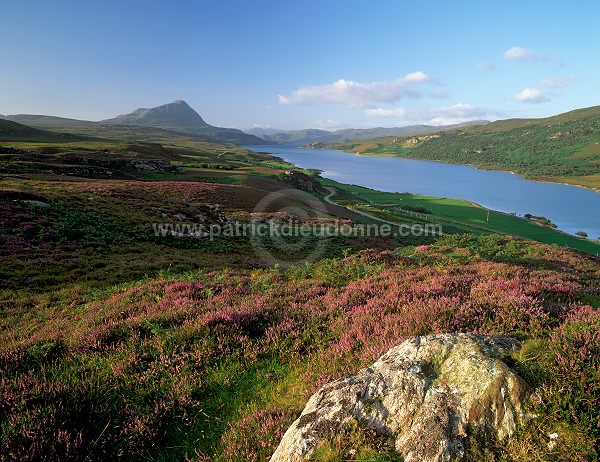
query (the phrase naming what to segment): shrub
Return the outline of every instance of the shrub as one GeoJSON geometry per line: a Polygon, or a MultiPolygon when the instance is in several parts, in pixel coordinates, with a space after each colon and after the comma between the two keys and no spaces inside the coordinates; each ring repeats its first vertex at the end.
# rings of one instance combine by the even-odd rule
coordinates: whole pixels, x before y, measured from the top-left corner
{"type": "Polygon", "coordinates": [[[256,462],[268,460],[275,450],[287,429],[297,416],[298,412],[290,409],[268,408],[266,409],[255,409],[234,423],[230,424],[222,438],[223,453],[221,459],[233,462],[256,462]]]}

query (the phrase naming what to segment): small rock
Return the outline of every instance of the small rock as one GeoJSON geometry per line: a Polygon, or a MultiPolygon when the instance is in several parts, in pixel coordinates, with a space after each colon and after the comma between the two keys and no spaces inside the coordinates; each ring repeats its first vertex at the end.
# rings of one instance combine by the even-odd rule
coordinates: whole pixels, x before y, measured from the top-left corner
{"type": "Polygon", "coordinates": [[[557,440],[559,435],[556,433],[552,433],[548,435],[548,436],[550,440],[548,444],[548,448],[551,450],[552,450],[556,447],[557,443],[557,440]]]}
{"type": "Polygon", "coordinates": [[[41,201],[35,200],[21,200],[21,202],[37,207],[45,208],[50,206],[50,204],[41,201]]]}
{"type": "Polygon", "coordinates": [[[413,374],[420,374],[422,370],[420,366],[417,364],[412,364],[408,369],[409,372],[413,374]]]}

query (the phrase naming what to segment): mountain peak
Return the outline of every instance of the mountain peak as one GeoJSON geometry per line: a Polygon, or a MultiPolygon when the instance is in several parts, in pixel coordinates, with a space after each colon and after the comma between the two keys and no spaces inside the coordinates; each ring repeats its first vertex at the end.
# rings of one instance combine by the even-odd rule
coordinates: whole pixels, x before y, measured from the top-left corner
{"type": "Polygon", "coordinates": [[[183,100],[177,99],[179,100],[174,100],[173,102],[165,104],[152,109],[157,109],[163,107],[169,107],[178,108],[182,110],[190,110],[194,112],[195,112],[187,102],[183,100]]]}
{"type": "Polygon", "coordinates": [[[152,127],[193,134],[213,141],[249,145],[265,144],[264,140],[236,129],[214,127],[205,122],[200,115],[183,100],[176,100],[170,103],[151,108],[140,108],[128,114],[120,115],[114,118],[101,121],[102,124],[152,127]]]}
{"type": "Polygon", "coordinates": [[[170,125],[178,127],[203,127],[208,125],[197,112],[193,109],[183,100],[176,100],[176,101],[152,108],[140,108],[128,114],[120,115],[114,118],[103,121],[105,123],[124,125],[144,125],[148,126],[157,125],[170,125]]]}

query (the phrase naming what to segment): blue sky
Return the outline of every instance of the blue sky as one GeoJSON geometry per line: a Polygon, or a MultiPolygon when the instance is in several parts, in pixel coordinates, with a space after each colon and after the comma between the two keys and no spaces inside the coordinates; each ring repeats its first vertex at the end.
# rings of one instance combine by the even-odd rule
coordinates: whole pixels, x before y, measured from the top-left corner
{"type": "Polygon", "coordinates": [[[246,128],[257,126],[283,128],[334,128],[408,125],[418,123],[444,124],[478,118],[537,117],[600,104],[600,54],[599,1],[583,1],[575,3],[546,1],[492,2],[313,1],[134,2],[0,1],[0,114],[36,113],[97,120],[183,98],[212,125],[246,128]]]}

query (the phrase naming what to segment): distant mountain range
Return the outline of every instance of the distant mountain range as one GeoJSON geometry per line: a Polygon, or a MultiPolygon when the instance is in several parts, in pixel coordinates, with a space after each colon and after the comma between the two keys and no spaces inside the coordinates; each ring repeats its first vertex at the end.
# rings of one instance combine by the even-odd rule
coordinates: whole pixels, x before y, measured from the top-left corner
{"type": "Polygon", "coordinates": [[[35,129],[76,133],[78,129],[85,129],[86,133],[105,127],[150,127],[197,136],[210,141],[242,145],[285,144],[302,145],[317,142],[334,142],[360,140],[388,136],[412,136],[450,130],[467,126],[488,124],[488,121],[476,121],[453,125],[441,126],[418,125],[402,127],[361,129],[347,129],[332,131],[313,129],[287,131],[274,129],[255,128],[244,131],[231,128],[216,127],[206,123],[202,117],[182,99],[153,108],[139,108],[132,112],[97,122],[46,115],[20,114],[0,116],[0,119],[12,121],[35,129]]]}
{"type": "Polygon", "coordinates": [[[0,119],[10,120],[33,128],[58,131],[67,128],[103,126],[129,126],[152,127],[199,136],[205,139],[217,142],[244,145],[268,144],[272,143],[237,129],[216,127],[210,125],[203,120],[201,116],[184,101],[178,100],[171,103],[153,108],[140,108],[128,114],[97,122],[42,115],[19,114],[15,115],[0,116],[0,119]]]}
{"type": "Polygon", "coordinates": [[[280,130],[268,128],[253,128],[244,131],[247,133],[259,137],[266,141],[281,144],[302,145],[317,142],[338,142],[359,140],[391,136],[414,136],[452,130],[469,126],[487,125],[490,122],[483,120],[478,120],[463,123],[441,126],[419,125],[386,128],[382,127],[367,129],[342,129],[334,131],[330,131],[317,129],[293,130],[280,130]]]}
{"type": "Polygon", "coordinates": [[[255,127],[251,128],[242,130],[246,133],[261,137],[265,135],[271,135],[279,133],[288,133],[291,131],[287,131],[282,129],[270,128],[255,127]]]}

